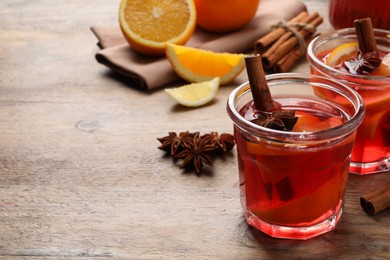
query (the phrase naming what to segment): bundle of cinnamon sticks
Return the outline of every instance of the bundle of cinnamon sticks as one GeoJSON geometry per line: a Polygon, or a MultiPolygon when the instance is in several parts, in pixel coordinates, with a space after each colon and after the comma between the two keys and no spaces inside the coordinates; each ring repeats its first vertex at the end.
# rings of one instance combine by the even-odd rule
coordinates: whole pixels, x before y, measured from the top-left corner
{"type": "Polygon", "coordinates": [[[281,22],[275,25],[273,29],[269,33],[257,40],[254,44],[255,53],[260,53],[262,57],[262,62],[265,69],[280,73],[288,71],[293,66],[296,61],[306,53],[306,46],[313,38],[317,36],[316,29],[323,21],[322,17],[316,12],[309,15],[307,12],[302,12],[286,23],[281,22]]]}

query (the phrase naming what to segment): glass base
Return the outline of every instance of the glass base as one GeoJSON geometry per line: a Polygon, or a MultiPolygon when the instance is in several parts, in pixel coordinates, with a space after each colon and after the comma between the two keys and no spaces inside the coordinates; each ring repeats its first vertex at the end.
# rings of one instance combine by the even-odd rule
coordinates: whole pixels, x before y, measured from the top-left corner
{"type": "Polygon", "coordinates": [[[360,175],[364,175],[376,173],[389,171],[390,169],[390,158],[387,158],[380,161],[368,163],[365,163],[351,162],[350,167],[350,172],[354,174],[360,175]]]}
{"type": "Polygon", "coordinates": [[[312,238],[330,231],[334,229],[340,218],[342,214],[342,209],[341,204],[337,209],[336,213],[330,212],[324,213],[330,215],[327,219],[317,224],[310,226],[293,227],[289,226],[282,226],[270,224],[260,219],[253,214],[249,213],[246,219],[248,224],[268,235],[275,238],[293,239],[300,240],[306,240],[312,238]]]}

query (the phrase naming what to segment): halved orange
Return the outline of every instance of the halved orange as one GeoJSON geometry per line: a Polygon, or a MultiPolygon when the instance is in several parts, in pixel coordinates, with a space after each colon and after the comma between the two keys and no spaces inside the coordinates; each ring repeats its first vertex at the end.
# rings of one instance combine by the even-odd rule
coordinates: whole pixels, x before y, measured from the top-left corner
{"type": "Polygon", "coordinates": [[[334,49],[333,49],[326,60],[327,65],[334,66],[338,65],[347,60],[349,60],[355,57],[358,51],[358,43],[356,42],[350,42],[341,45],[334,49]]]}
{"type": "Polygon", "coordinates": [[[184,46],[177,45],[168,43],[166,49],[166,55],[176,73],[181,77],[186,80],[193,83],[207,81],[216,77],[220,77],[220,84],[223,85],[229,83],[241,73],[245,67],[244,54],[236,54],[224,52],[214,52],[206,50],[184,46]]]}
{"type": "Polygon", "coordinates": [[[124,36],[134,50],[149,56],[156,56],[165,54],[165,43],[169,42],[177,44],[185,44],[191,36],[196,26],[196,9],[193,0],[121,0],[119,11],[119,24],[124,36]]]}

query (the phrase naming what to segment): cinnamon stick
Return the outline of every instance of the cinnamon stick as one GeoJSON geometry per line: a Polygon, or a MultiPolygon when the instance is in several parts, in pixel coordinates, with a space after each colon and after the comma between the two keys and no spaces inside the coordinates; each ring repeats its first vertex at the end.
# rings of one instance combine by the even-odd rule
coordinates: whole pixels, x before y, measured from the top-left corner
{"type": "MultiPolygon", "coordinates": [[[[319,17],[319,13],[317,12],[313,13],[309,15],[305,12],[306,15],[303,16],[302,14],[301,18],[303,18],[299,20],[299,23],[302,24],[308,24],[318,17],[319,17]]],[[[278,35],[279,37],[278,40],[283,34],[287,34],[291,36],[294,35],[291,32],[286,30],[282,28],[278,28],[280,29],[284,32],[283,33],[279,35],[278,35]]],[[[293,24],[289,22],[287,25],[291,25],[293,24]]],[[[295,27],[297,26],[293,26],[291,27],[295,27]]],[[[299,31],[299,28],[298,29],[299,31]]]]}
{"type": "MultiPolygon", "coordinates": [[[[274,72],[279,73],[287,72],[295,63],[296,61],[304,55],[304,53],[301,47],[299,46],[295,46],[294,49],[281,59],[274,64],[273,69],[274,72]]],[[[312,36],[305,39],[305,44],[308,45],[311,40],[318,36],[318,34],[316,34],[312,36]]]]}
{"type": "Polygon", "coordinates": [[[374,33],[372,23],[370,18],[365,18],[361,19],[354,20],[354,24],[357,36],[359,49],[363,54],[369,52],[376,52],[377,50],[376,42],[374,33]]]}
{"type": "MultiPolygon", "coordinates": [[[[268,46],[279,38],[286,33],[286,30],[282,28],[278,28],[274,30],[273,30],[267,34],[257,40],[254,44],[254,50],[259,51],[263,48],[268,46]]],[[[289,25],[300,22],[309,15],[308,14],[307,12],[303,11],[286,23],[289,25]]]]}
{"type": "MultiPolygon", "coordinates": [[[[295,37],[291,37],[286,41],[285,41],[280,45],[278,49],[272,52],[266,51],[262,56],[262,61],[265,67],[268,68],[272,67],[274,64],[282,58],[289,52],[293,49],[298,42],[298,39],[295,37]]],[[[317,28],[323,21],[322,17],[320,17],[318,13],[314,13],[305,19],[303,19],[307,21],[302,21],[302,23],[306,22],[306,23],[314,28],[317,28]]],[[[311,32],[307,30],[302,29],[297,32],[304,38],[310,34],[311,32]]]]}
{"type": "Polygon", "coordinates": [[[275,109],[274,102],[272,97],[266,80],[265,75],[262,64],[260,54],[253,54],[245,57],[245,60],[248,77],[251,90],[255,107],[258,111],[270,112],[275,109]]]}
{"type": "Polygon", "coordinates": [[[361,206],[365,212],[369,215],[374,215],[381,211],[385,210],[386,208],[390,207],[390,185],[387,185],[385,188],[377,190],[372,191],[365,195],[360,198],[360,202],[361,206]]]}
{"type": "MultiPolygon", "coordinates": [[[[278,28],[280,29],[284,32],[283,33],[279,35],[278,34],[279,38],[275,40],[271,47],[266,51],[264,52],[263,56],[271,55],[272,54],[277,51],[280,46],[290,38],[293,34],[291,31],[287,31],[286,29],[278,28]]],[[[300,23],[302,24],[306,24],[313,19],[313,16],[317,15],[315,14],[308,16],[306,12],[300,17],[298,17],[300,23]]],[[[255,44],[255,50],[260,53],[261,51],[260,45],[258,43],[257,46],[255,44]]],[[[291,22],[290,24],[287,25],[291,25],[291,22]]]]}
{"type": "MultiPolygon", "coordinates": [[[[291,32],[288,32],[284,34],[270,47],[268,49],[263,55],[264,56],[271,55],[276,52],[277,52],[281,45],[285,42],[290,38],[292,34],[291,32]]],[[[269,68],[268,64],[266,64],[266,67],[269,68]]],[[[256,51],[260,53],[260,50],[256,50],[256,51]]]]}
{"type": "MultiPolygon", "coordinates": [[[[279,38],[263,55],[263,57],[266,57],[273,54],[274,52],[278,50],[278,47],[286,42],[286,40],[292,36],[293,36],[293,33],[289,31],[287,31],[283,29],[284,33],[285,34],[280,35],[279,38]]],[[[308,24],[318,17],[319,17],[319,14],[316,12],[312,14],[304,17],[300,22],[302,24],[308,24]]]]}

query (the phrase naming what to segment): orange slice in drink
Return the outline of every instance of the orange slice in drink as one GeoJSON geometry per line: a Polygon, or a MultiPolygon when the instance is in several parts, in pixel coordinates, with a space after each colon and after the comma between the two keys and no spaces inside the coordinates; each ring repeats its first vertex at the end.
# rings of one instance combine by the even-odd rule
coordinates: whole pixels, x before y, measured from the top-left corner
{"type": "Polygon", "coordinates": [[[347,60],[349,60],[355,57],[358,51],[358,43],[356,42],[350,42],[341,45],[334,49],[332,51],[329,55],[326,60],[326,64],[332,66],[336,66],[347,60]]]}
{"type": "Polygon", "coordinates": [[[245,67],[244,56],[243,54],[239,54],[216,52],[168,43],[166,47],[166,55],[176,73],[181,77],[186,80],[193,83],[196,82],[201,82],[210,80],[216,77],[220,77],[220,84],[223,85],[229,83],[241,73],[245,67]]]}
{"type": "Polygon", "coordinates": [[[375,70],[374,69],[373,75],[384,76],[390,77],[390,53],[388,53],[382,60],[382,61],[379,67],[375,70]]]}
{"type": "Polygon", "coordinates": [[[333,116],[326,119],[322,120],[305,112],[297,111],[295,115],[296,116],[298,117],[297,123],[294,126],[293,131],[298,132],[313,132],[325,130],[342,124],[342,119],[338,116],[333,116]]]}
{"type": "Polygon", "coordinates": [[[196,9],[193,0],[121,0],[119,11],[119,24],[124,36],[134,50],[149,56],[156,56],[165,54],[165,43],[169,42],[177,44],[184,44],[188,41],[194,30],[196,25],[196,9]]]}
{"type": "MultiPolygon", "coordinates": [[[[311,193],[286,203],[281,203],[281,205],[259,205],[255,208],[251,209],[253,213],[269,223],[280,224],[282,225],[287,224],[294,224],[313,221],[318,218],[328,210],[335,208],[339,202],[340,198],[339,189],[344,186],[343,179],[337,174],[329,180],[321,187],[311,193]]],[[[345,171],[344,175],[349,173],[345,171]]]]}
{"type": "Polygon", "coordinates": [[[281,142],[268,142],[270,143],[263,142],[259,143],[249,142],[246,143],[246,147],[249,153],[251,154],[263,156],[305,156],[305,154],[317,152],[313,149],[302,149],[305,148],[309,148],[314,147],[320,145],[324,141],[312,141],[301,145],[299,144],[285,144],[281,142]]]}
{"type": "Polygon", "coordinates": [[[389,92],[385,92],[384,94],[383,92],[383,96],[377,96],[365,97],[362,95],[364,100],[367,113],[370,113],[388,109],[390,103],[390,99],[389,92]]]}

